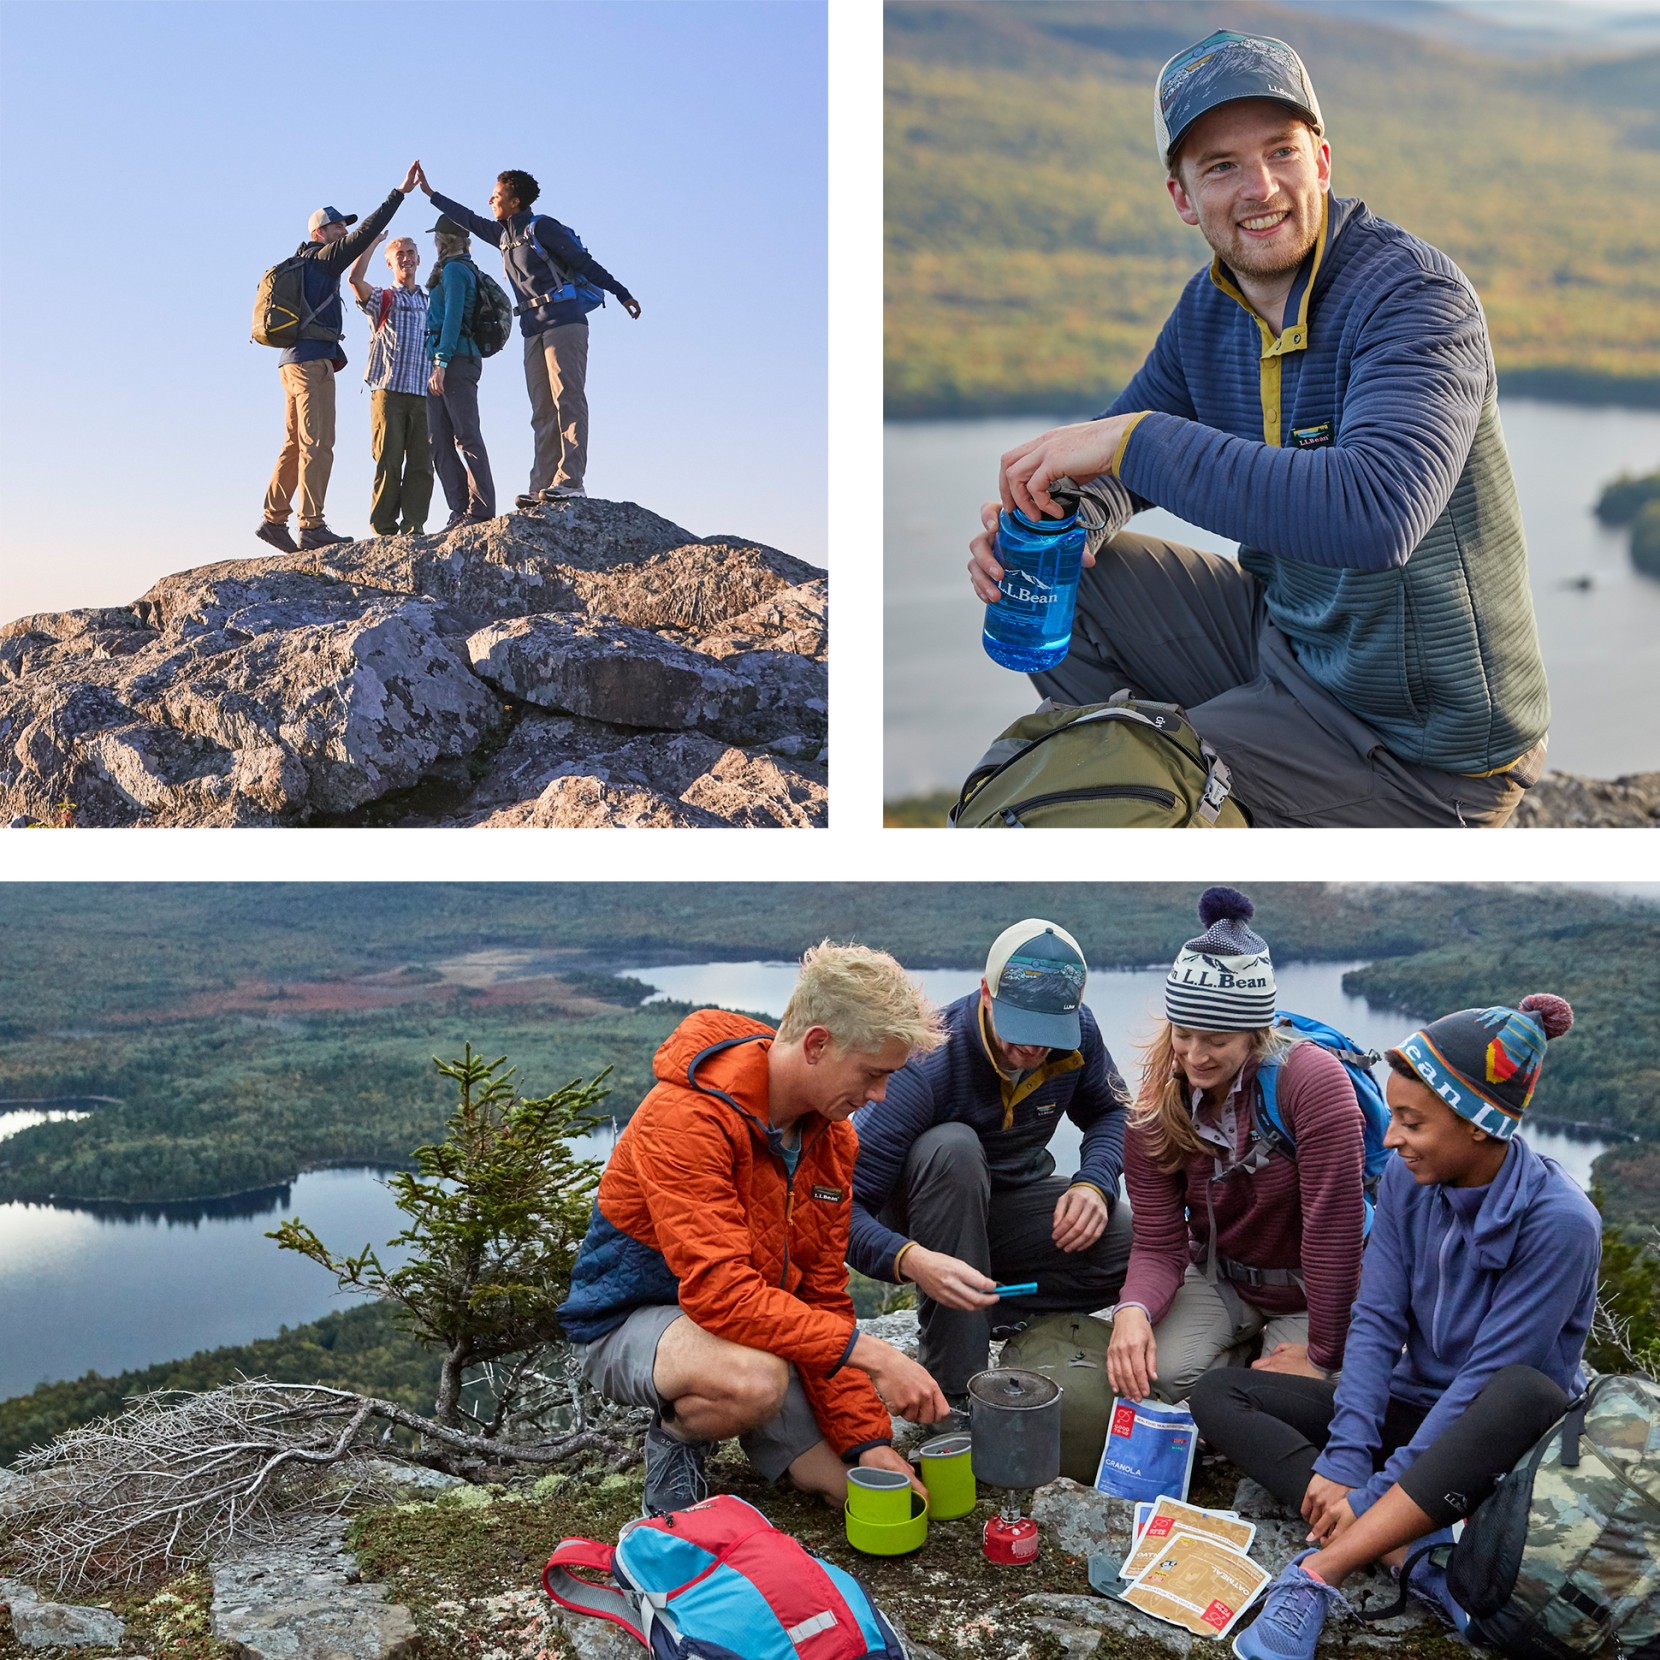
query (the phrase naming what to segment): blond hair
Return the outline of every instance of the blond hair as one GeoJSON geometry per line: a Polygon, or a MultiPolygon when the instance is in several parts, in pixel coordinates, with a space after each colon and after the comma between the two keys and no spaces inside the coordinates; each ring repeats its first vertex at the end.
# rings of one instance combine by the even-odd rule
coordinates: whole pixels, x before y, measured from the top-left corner
{"type": "Polygon", "coordinates": [[[777,1029],[778,1042],[794,1043],[815,1025],[825,1027],[839,1050],[874,1054],[892,1039],[900,1039],[911,1053],[929,1053],[945,1040],[941,1016],[892,955],[855,944],[839,945],[826,940],[805,952],[796,984],[777,1029]]]}
{"type": "MultiPolygon", "coordinates": [[[[1138,1091],[1126,1127],[1145,1136],[1149,1158],[1167,1176],[1179,1172],[1192,1157],[1211,1154],[1212,1146],[1200,1138],[1194,1127],[1189,1084],[1176,1062],[1171,1039],[1171,1023],[1163,1020],[1151,1040],[1139,1046],[1144,1057],[1138,1091]]],[[[1273,1026],[1251,1030],[1252,1050],[1246,1065],[1260,1066],[1266,1059],[1281,1055],[1296,1040],[1273,1026]]]]}

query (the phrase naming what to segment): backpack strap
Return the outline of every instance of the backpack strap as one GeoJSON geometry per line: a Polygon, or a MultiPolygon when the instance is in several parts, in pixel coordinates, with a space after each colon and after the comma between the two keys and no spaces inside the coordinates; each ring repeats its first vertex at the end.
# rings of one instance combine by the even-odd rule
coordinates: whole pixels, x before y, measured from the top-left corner
{"type": "Polygon", "coordinates": [[[571,1571],[577,1567],[612,1575],[614,1548],[600,1542],[580,1537],[561,1540],[547,1563],[542,1578],[545,1591],[554,1602],[574,1612],[594,1616],[619,1625],[644,1645],[648,1641],[638,1622],[638,1600],[613,1586],[598,1584],[571,1571]]]}
{"type": "Polygon", "coordinates": [[[390,289],[383,287],[380,291],[380,297],[376,327],[377,334],[384,327],[393,307],[393,297],[390,289]]]}

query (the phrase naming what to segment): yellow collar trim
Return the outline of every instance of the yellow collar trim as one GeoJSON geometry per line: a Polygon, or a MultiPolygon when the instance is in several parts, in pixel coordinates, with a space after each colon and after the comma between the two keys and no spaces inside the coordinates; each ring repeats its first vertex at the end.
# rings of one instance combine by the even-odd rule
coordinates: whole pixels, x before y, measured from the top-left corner
{"type": "Polygon", "coordinates": [[[1007,1130],[1012,1126],[1014,1112],[1017,1106],[1053,1077],[1080,1069],[1084,1065],[1081,1051],[1076,1050],[1058,1055],[1053,1054],[1043,1065],[1024,1074],[1018,1080],[1004,1071],[997,1061],[988,1030],[986,1005],[983,998],[978,1007],[979,1031],[984,1053],[999,1079],[1003,1116],[1002,1129],[1007,1130]]]}

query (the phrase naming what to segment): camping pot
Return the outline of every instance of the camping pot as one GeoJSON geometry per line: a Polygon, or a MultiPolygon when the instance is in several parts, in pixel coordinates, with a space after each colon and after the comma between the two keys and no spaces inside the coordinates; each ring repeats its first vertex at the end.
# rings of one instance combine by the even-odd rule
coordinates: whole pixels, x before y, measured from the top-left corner
{"type": "Polygon", "coordinates": [[[1054,1480],[1059,1475],[1061,1456],[1061,1388],[1053,1379],[1038,1373],[1011,1368],[982,1371],[968,1381],[973,1472],[978,1481],[1009,1489],[1033,1489],[1054,1480]]]}

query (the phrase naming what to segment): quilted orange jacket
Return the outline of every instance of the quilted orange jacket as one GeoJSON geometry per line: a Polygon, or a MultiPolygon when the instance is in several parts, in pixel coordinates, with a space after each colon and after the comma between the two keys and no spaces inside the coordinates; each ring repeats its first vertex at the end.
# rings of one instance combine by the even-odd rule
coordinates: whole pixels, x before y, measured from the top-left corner
{"type": "Polygon", "coordinates": [[[810,1114],[801,1121],[801,1154],[793,1179],[787,1175],[777,1133],[768,1124],[768,1054],[773,1032],[758,1021],[724,1011],[707,1009],[688,1016],[655,1053],[653,1086],[624,1129],[600,1183],[592,1220],[572,1274],[572,1293],[559,1312],[562,1326],[573,1342],[591,1342],[617,1326],[637,1307],[674,1302],[705,1331],[739,1344],[773,1353],[794,1364],[826,1440],[845,1460],[892,1437],[890,1418],[866,1375],[845,1365],[857,1336],[846,1265],[857,1135],[852,1126],[810,1114]]]}

